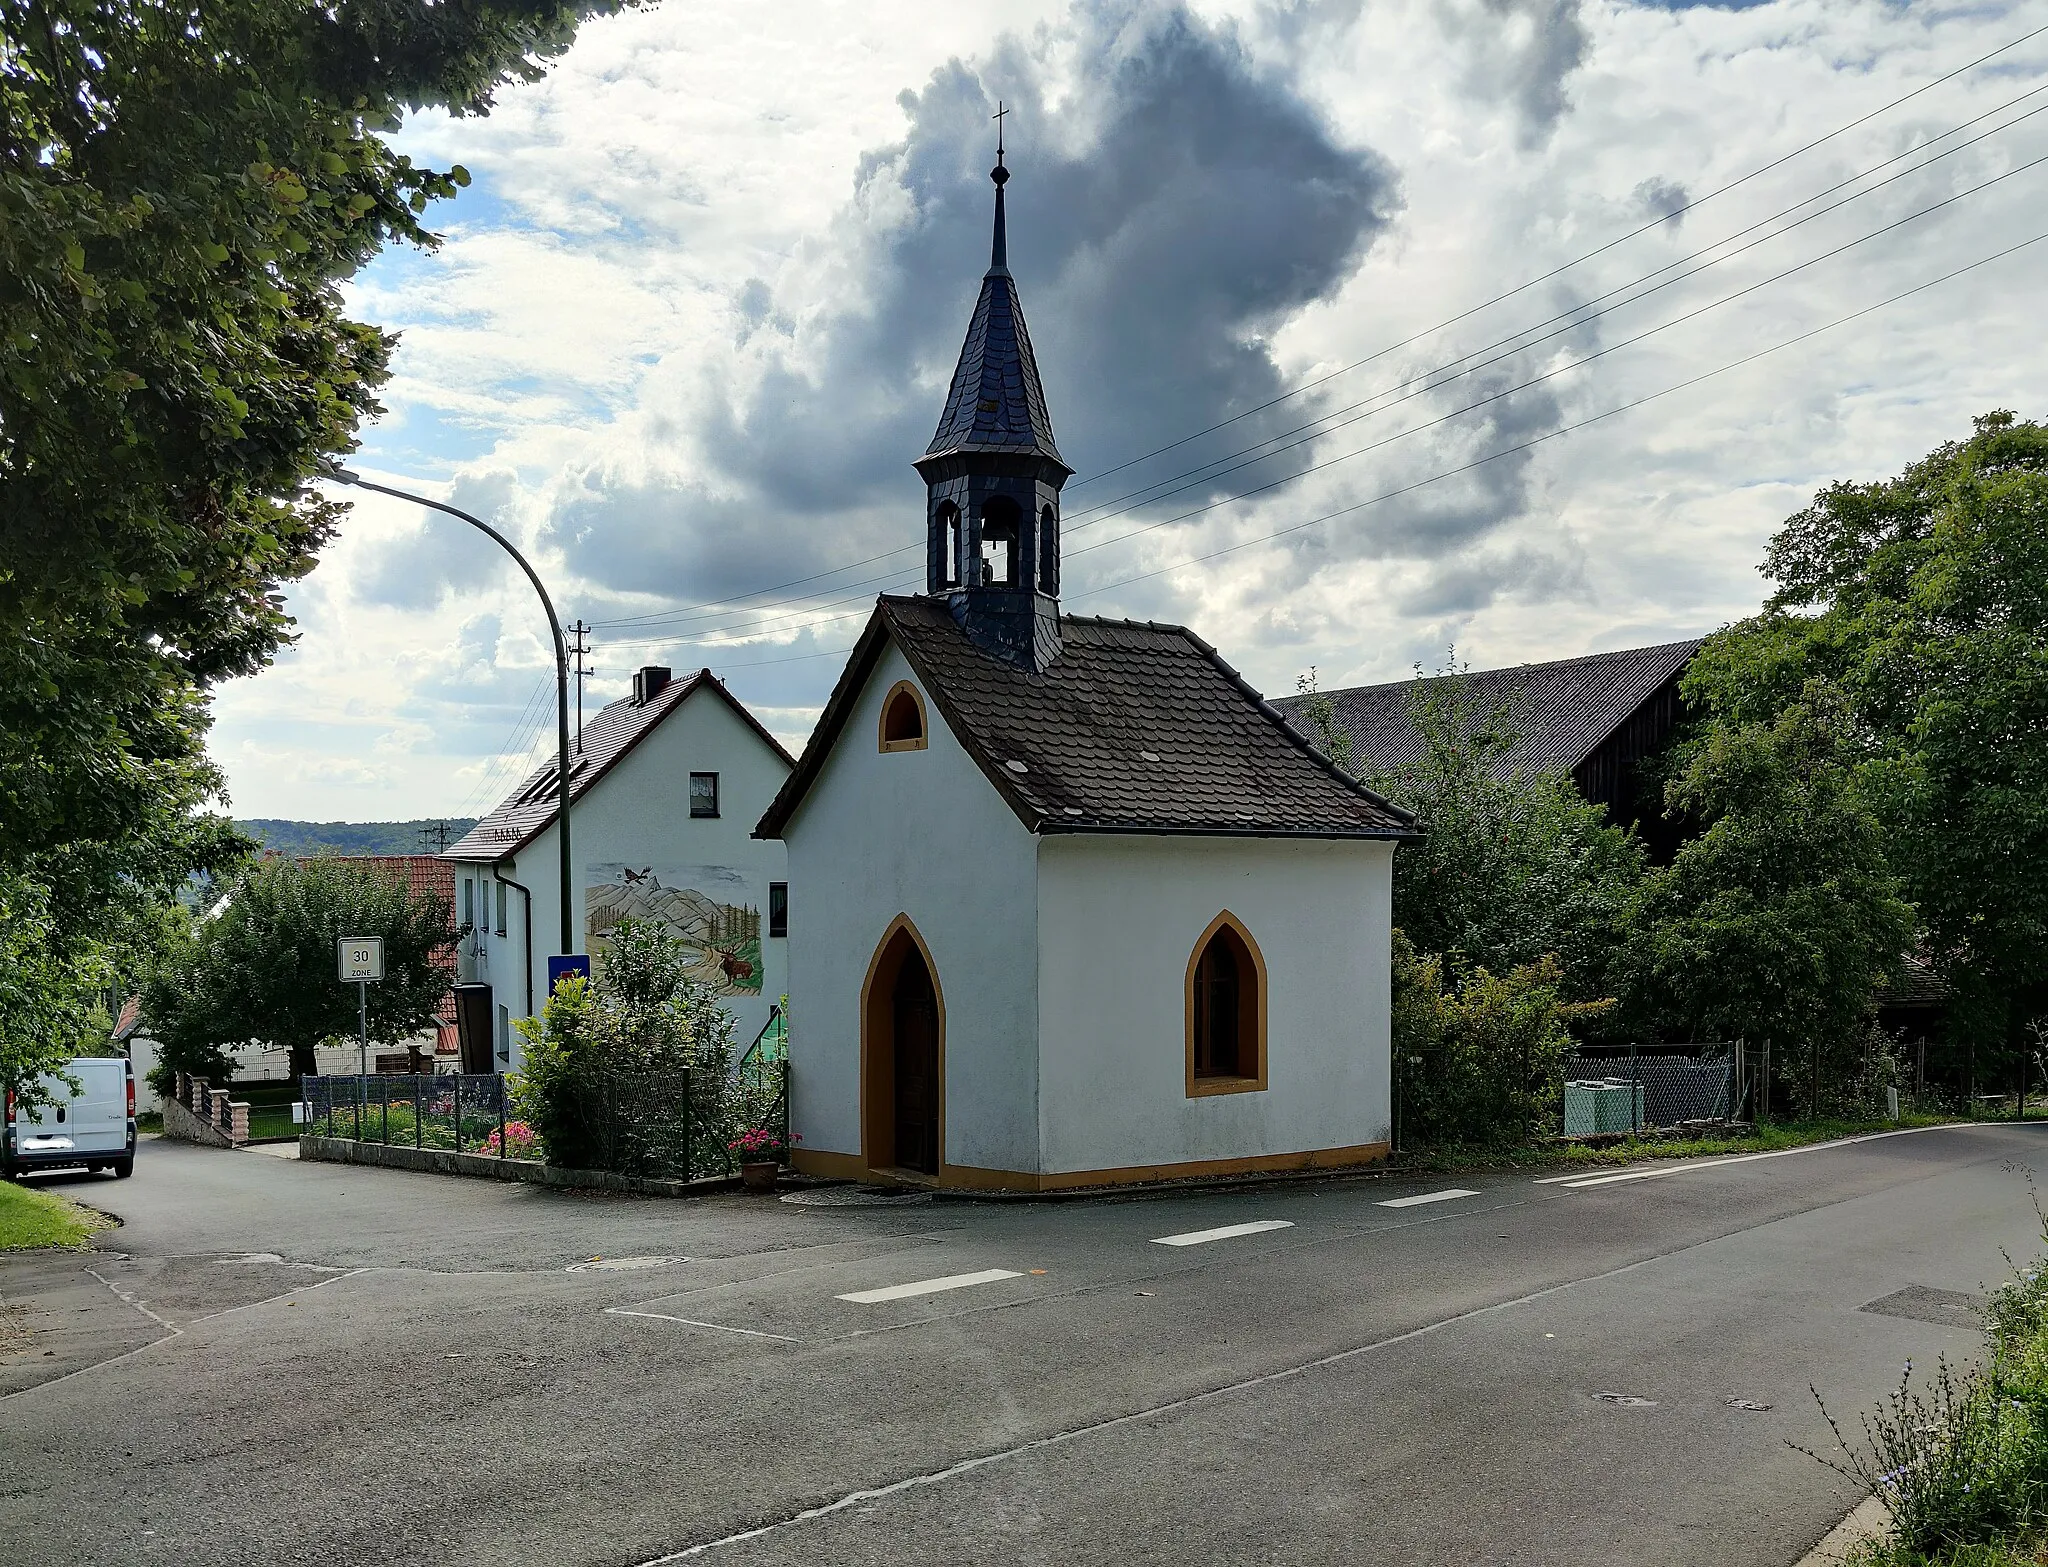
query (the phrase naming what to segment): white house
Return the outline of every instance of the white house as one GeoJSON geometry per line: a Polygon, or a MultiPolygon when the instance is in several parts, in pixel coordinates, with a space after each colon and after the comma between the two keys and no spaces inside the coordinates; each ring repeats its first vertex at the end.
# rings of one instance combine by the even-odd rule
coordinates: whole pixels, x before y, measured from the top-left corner
{"type": "Polygon", "coordinates": [[[1388,1150],[1391,863],[1413,821],[1328,762],[1199,638],[1179,627],[1067,616],[1059,612],[1059,491],[1070,471],[1059,457],[1004,251],[1003,170],[998,162],[995,249],[936,437],[917,466],[927,482],[927,594],[880,599],[801,760],[756,831],[786,843],[797,899],[790,934],[791,1112],[799,1167],[818,1174],[936,1181],[945,1186],[1034,1190],[1171,1177],[1351,1165],[1388,1150]]]}
{"type": "MultiPolygon", "coordinates": [[[[608,705],[580,730],[571,759],[572,920],[580,945],[600,967],[608,933],[622,918],[663,921],[695,948],[695,976],[715,987],[735,1016],[742,1046],[756,1037],[786,987],[783,950],[788,901],[783,847],[751,838],[749,829],[784,781],[792,764],[787,752],[707,668],[679,681],[652,665],[635,673],[632,696],[608,705]]],[[[522,1050],[512,1021],[538,1012],[547,995],[549,957],[559,951],[558,769],[552,763],[540,769],[445,853],[455,864],[455,915],[471,932],[458,955],[459,981],[490,986],[485,1024],[495,1068],[516,1071],[522,1050]]],[[[458,986],[458,1008],[477,993],[458,986]]]]}

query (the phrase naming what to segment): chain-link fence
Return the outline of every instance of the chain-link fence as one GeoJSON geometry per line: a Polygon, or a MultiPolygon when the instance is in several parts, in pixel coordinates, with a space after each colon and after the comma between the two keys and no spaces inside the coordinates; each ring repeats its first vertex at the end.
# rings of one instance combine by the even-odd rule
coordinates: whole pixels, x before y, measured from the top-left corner
{"type": "Polygon", "coordinates": [[[1570,1057],[1564,1063],[1562,1134],[1569,1137],[1632,1132],[1729,1121],[1737,1115],[1739,1094],[1737,1053],[1726,1045],[1701,1044],[1672,1049],[1570,1057]]]}

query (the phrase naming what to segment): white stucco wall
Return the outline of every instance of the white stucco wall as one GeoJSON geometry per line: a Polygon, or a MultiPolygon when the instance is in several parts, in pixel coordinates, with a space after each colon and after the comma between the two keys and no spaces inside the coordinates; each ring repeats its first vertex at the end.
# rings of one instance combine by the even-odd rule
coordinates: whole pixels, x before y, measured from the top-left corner
{"type": "Polygon", "coordinates": [[[1341,1149],[1384,1140],[1390,1129],[1389,1057],[1391,844],[1355,841],[1055,835],[1039,845],[1040,1125],[1048,1173],[1341,1149]],[[1193,945],[1217,914],[1226,909],[1240,919],[1259,945],[1268,972],[1268,1089],[1191,1098],[1186,1094],[1184,986],[1193,945]]]}
{"type": "MultiPolygon", "coordinates": [[[[584,892],[593,867],[617,862],[643,866],[730,866],[748,872],[761,897],[763,974],[761,994],[728,998],[741,1048],[750,1043],[787,987],[784,939],[767,937],[767,883],[787,880],[784,846],[750,837],[789,769],[783,758],[715,694],[700,690],[692,694],[578,800],[572,808],[572,850],[577,869],[571,896],[578,951],[586,950],[584,892]],[[694,771],[720,774],[720,815],[714,819],[689,816],[688,777],[694,771]]],[[[496,933],[496,894],[488,864],[457,863],[456,918],[461,919],[463,878],[478,881],[478,926],[485,927],[483,896],[490,896],[488,928],[468,944],[477,954],[474,977],[493,984],[495,1004],[504,1004],[514,1019],[526,1013],[524,909],[518,892],[508,892],[505,935],[496,933]]],[[[548,957],[559,949],[559,852],[557,830],[552,824],[500,869],[532,894],[532,993],[536,1009],[546,1001],[548,957]]],[[[521,1042],[513,1036],[510,1068],[517,1070],[521,1042]]]]}
{"type": "Polygon", "coordinates": [[[1038,1169],[1035,842],[946,727],[928,695],[929,747],[882,754],[877,745],[880,701],[899,679],[915,679],[907,662],[893,645],[879,659],[833,752],[785,832],[792,889],[789,944],[792,1124],[808,1150],[860,1154],[860,995],[870,962],[894,917],[907,913],[932,953],[944,1009],[944,1160],[947,1164],[1022,1171],[1038,1169]]]}

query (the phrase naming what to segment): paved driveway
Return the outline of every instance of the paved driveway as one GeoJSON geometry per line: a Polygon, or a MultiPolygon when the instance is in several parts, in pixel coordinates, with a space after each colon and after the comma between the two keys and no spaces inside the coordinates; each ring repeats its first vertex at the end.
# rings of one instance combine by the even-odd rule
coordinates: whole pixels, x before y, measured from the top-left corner
{"type": "Polygon", "coordinates": [[[686,1202],[599,1197],[147,1143],[133,1179],[63,1183],[126,1220],[97,1254],[0,1262],[0,1295],[26,1310],[37,1337],[0,1370],[0,1532],[9,1562],[638,1563],[676,1554],[715,1563],[1687,1563],[1792,1563],[1854,1500],[1830,1473],[1786,1444],[1826,1445],[1808,1381],[1851,1418],[1895,1382],[1903,1361],[1972,1354],[1979,1339],[1956,1306],[2033,1246],[2037,1225],[2020,1169],[2048,1167],[2042,1127],[1975,1127],[1586,1184],[1513,1174],[1445,1181],[1355,1181],[1140,1201],[850,1207],[732,1196],[686,1202]]]}

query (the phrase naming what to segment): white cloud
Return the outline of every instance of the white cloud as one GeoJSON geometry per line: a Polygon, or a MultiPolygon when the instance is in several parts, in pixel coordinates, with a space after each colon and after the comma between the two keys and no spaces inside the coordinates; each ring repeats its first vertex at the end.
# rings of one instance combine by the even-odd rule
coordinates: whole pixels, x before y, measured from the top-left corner
{"type": "MultiPolygon", "coordinates": [[[[384,422],[367,433],[363,469],[408,478],[482,512],[536,554],[566,616],[668,615],[599,634],[594,700],[619,692],[636,662],[715,663],[779,734],[800,741],[875,588],[922,529],[914,473],[981,269],[989,188],[984,96],[1012,103],[1013,257],[1063,448],[1083,472],[1069,491],[1070,528],[1106,499],[1400,383],[1700,248],[2027,90],[2048,58],[2033,44],[1664,223],[1658,218],[2027,30],[2018,9],[1935,13],[1841,0],[1673,10],[1592,0],[1458,0],[1175,6],[656,7],[593,24],[552,75],[477,122],[426,117],[405,133],[415,156],[466,163],[477,185],[447,211],[442,251],[381,261],[353,289],[356,310],[404,333],[384,422]],[[1273,412],[1091,485],[1087,475],[1410,338],[1406,345],[1273,412]],[[1445,330],[1436,324],[1646,222],[1648,233],[1445,330]],[[837,573],[715,613],[688,609],[836,567],[837,573]]],[[[1481,665],[1692,634],[1755,607],[1762,541],[1824,481],[1890,474],[1994,405],[2040,413],[2048,387],[2026,288],[2041,254],[2009,260],[1589,429],[1265,543],[1266,536],[1545,435],[1861,308],[2036,232],[2046,169],[2025,173],[1824,264],[1467,416],[1427,421],[1679,315],[2048,151],[2047,113],[1699,276],[1302,448],[1294,467],[1413,432],[1261,494],[1084,554],[1082,546],[1294,470],[1281,458],[1074,534],[1067,583],[1072,609],[1188,620],[1270,691],[1315,662],[1325,685],[1397,675],[1452,642],[1481,665]],[[1211,563],[1109,585],[1241,543],[1211,563]]],[[[221,693],[216,745],[243,813],[331,818],[449,814],[515,781],[498,752],[547,720],[547,658],[531,590],[458,524],[376,500],[291,598],[304,635],[278,667],[221,693]]]]}

